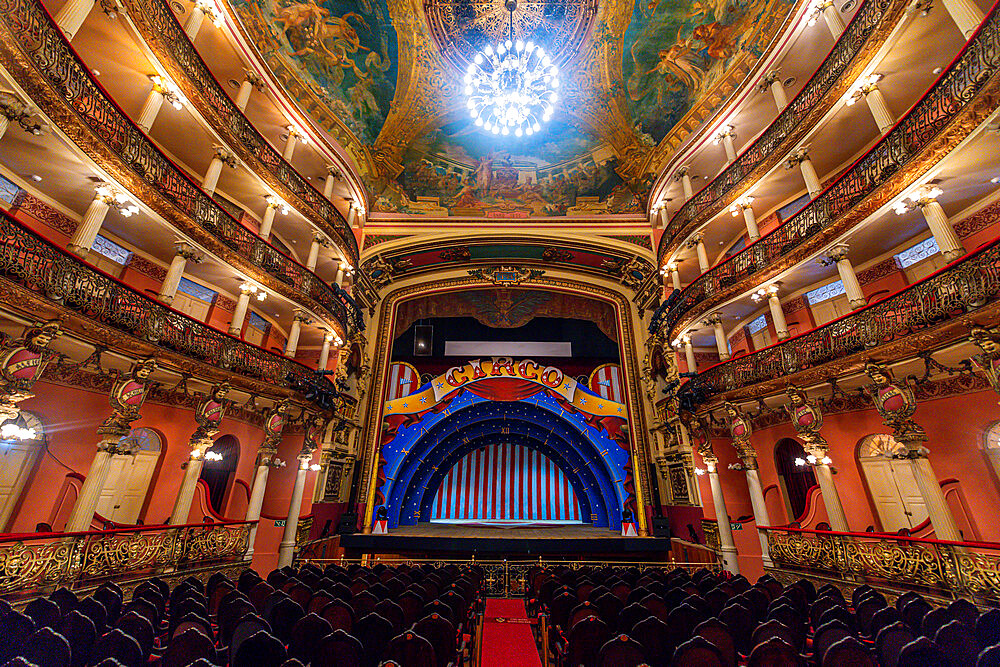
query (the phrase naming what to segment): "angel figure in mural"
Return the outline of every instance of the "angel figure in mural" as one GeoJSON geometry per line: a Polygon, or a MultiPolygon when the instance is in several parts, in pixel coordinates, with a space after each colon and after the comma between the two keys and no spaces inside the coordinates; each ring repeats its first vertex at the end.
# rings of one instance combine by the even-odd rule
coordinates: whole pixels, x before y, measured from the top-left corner
{"type": "Polygon", "coordinates": [[[308,25],[309,27],[322,20],[329,15],[329,10],[316,4],[314,0],[308,0],[308,2],[296,3],[277,9],[274,22],[281,25],[283,31],[287,34],[291,31],[308,25]]]}
{"type": "Polygon", "coordinates": [[[477,161],[475,168],[477,188],[481,195],[487,194],[492,186],[493,174],[493,164],[496,157],[494,150],[490,152],[477,161]]]}
{"type": "Polygon", "coordinates": [[[372,90],[375,85],[376,79],[381,79],[391,66],[391,61],[387,58],[383,58],[379,53],[372,51],[367,54],[365,61],[365,71],[363,72],[355,68],[357,83],[348,90],[355,109],[361,117],[371,114],[380,114],[377,102],[372,90]]]}
{"type": "MultiPolygon", "coordinates": [[[[700,57],[697,50],[691,46],[689,40],[681,38],[681,28],[679,28],[676,42],[667,49],[660,50],[658,54],[659,62],[641,76],[656,73],[663,78],[657,77],[657,104],[662,106],[664,102],[664,93],[675,88],[686,88],[690,90],[696,90],[701,86],[706,73],[699,63],[700,57]]],[[[648,91],[642,90],[637,86],[629,86],[633,90],[632,99],[637,101],[646,95],[648,91]]]]}

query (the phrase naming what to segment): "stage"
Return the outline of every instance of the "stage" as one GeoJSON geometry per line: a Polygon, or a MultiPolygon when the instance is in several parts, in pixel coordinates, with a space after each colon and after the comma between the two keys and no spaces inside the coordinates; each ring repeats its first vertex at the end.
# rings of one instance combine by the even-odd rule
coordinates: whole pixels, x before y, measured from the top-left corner
{"type": "Polygon", "coordinates": [[[435,557],[465,559],[473,555],[487,560],[537,557],[595,560],[652,561],[669,560],[671,545],[670,538],[623,537],[617,532],[580,524],[560,525],[523,525],[500,527],[493,525],[421,523],[413,526],[402,526],[390,531],[387,535],[353,534],[340,536],[340,544],[350,555],[372,554],[413,557],[435,557]]]}

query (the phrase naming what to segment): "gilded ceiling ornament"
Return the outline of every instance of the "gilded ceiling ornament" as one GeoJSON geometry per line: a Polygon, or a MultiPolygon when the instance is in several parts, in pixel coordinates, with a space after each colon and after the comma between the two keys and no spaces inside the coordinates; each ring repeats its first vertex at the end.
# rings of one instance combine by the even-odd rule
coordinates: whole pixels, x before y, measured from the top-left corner
{"type": "Polygon", "coordinates": [[[122,438],[128,435],[132,427],[132,423],[140,418],[139,412],[148,392],[154,383],[150,378],[158,366],[155,359],[148,358],[136,361],[129,372],[119,374],[111,389],[109,399],[113,414],[102,422],[97,431],[99,435],[115,438],[122,438]]]}
{"type": "Polygon", "coordinates": [[[512,287],[535,279],[543,275],[545,271],[538,269],[530,269],[513,266],[495,266],[488,268],[480,268],[469,270],[468,274],[473,277],[501,287],[512,287]]]}
{"type": "Polygon", "coordinates": [[[37,322],[25,329],[21,337],[16,339],[5,339],[0,345],[0,414],[0,422],[9,419],[15,419],[19,413],[18,403],[34,396],[31,392],[34,384],[41,376],[48,364],[57,354],[49,349],[50,342],[62,334],[60,322],[55,319],[45,322],[37,322]]]}
{"type": "Polygon", "coordinates": [[[970,329],[969,340],[980,348],[982,352],[973,356],[972,359],[976,366],[981,372],[995,392],[1000,393],[1000,331],[996,328],[988,328],[976,325],[970,329]]]}
{"type": "Polygon", "coordinates": [[[785,389],[790,402],[784,407],[798,435],[804,442],[804,448],[808,453],[821,458],[826,455],[830,444],[819,434],[823,424],[823,417],[822,413],[815,403],[809,401],[805,392],[797,387],[791,384],[785,389]]]}
{"type": "Polygon", "coordinates": [[[894,382],[892,371],[884,364],[868,362],[865,367],[865,372],[873,383],[862,388],[872,401],[882,418],[885,425],[892,428],[895,439],[906,446],[911,453],[918,454],[922,448],[921,443],[927,441],[927,436],[923,428],[911,420],[917,405],[912,389],[905,380],[901,383],[894,382]]]}

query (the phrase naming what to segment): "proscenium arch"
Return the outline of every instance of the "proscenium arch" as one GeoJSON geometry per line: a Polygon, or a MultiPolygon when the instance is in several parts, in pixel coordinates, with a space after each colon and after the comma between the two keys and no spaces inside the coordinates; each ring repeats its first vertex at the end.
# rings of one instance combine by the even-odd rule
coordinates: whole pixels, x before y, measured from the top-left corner
{"type": "MultiPolygon", "coordinates": [[[[511,445],[526,447],[546,456],[560,469],[572,487],[579,505],[580,512],[585,523],[589,522],[589,517],[596,516],[593,525],[603,527],[602,518],[608,512],[603,505],[592,506],[590,496],[587,492],[587,488],[581,485],[584,476],[575,474],[564,457],[548,443],[519,435],[505,438],[505,442],[511,445]]],[[[484,436],[460,446],[447,455],[441,467],[432,470],[428,484],[416,488],[417,492],[423,492],[419,504],[420,513],[419,521],[429,521],[434,500],[447,474],[467,454],[493,444],[492,439],[484,436]]]]}
{"type": "MultiPolygon", "coordinates": [[[[391,348],[390,341],[397,307],[403,302],[433,293],[444,293],[493,286],[487,278],[470,277],[464,266],[445,270],[432,283],[423,278],[399,278],[400,284],[386,294],[380,304],[371,342],[372,368],[377,370],[373,377],[365,411],[363,443],[365,462],[359,482],[365,498],[363,526],[370,532],[380,485],[379,477],[383,415],[386,396],[391,348]]],[[[626,417],[629,424],[628,443],[636,504],[640,509],[649,502],[650,482],[644,461],[651,460],[647,441],[639,435],[646,432],[646,415],[634,385],[641,376],[636,355],[635,343],[642,321],[635,320],[631,303],[615,284],[583,279],[590,276],[561,275],[554,270],[546,275],[522,283],[519,287],[529,289],[564,291],[606,302],[612,306],[617,320],[620,361],[626,376],[626,417]]],[[[647,530],[645,511],[638,511],[639,535],[645,535],[647,530]]]]}
{"type": "Polygon", "coordinates": [[[623,499],[614,481],[626,471],[615,472],[609,469],[598,445],[573,423],[544,407],[529,402],[508,402],[483,400],[450,413],[413,441],[407,454],[398,467],[386,498],[390,526],[414,522],[434,472],[447,473],[445,461],[466,445],[487,436],[518,435],[539,443],[548,443],[547,450],[556,454],[552,459],[570,479],[575,491],[582,491],[588,498],[589,510],[598,517],[594,526],[612,527],[620,524],[623,499]]]}

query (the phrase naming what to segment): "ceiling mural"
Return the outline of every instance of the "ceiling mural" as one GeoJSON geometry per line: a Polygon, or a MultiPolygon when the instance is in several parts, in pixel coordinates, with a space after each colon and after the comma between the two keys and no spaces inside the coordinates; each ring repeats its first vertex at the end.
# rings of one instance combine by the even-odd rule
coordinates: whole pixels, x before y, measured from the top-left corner
{"type": "Polygon", "coordinates": [[[230,0],[250,40],[302,110],[349,152],[370,193],[373,212],[431,216],[542,217],[645,212],[651,184],[681,141],[731,96],[778,32],[796,0],[523,0],[514,13],[515,37],[533,39],[555,56],[562,84],[552,120],[531,137],[493,136],[471,123],[462,86],[464,70],[476,51],[504,36],[512,18],[499,0],[230,0]]]}
{"type": "Polygon", "coordinates": [[[385,0],[309,0],[303,2],[280,0],[233,0],[231,4],[251,39],[278,78],[296,88],[306,88],[362,142],[373,143],[383,127],[395,89],[397,74],[397,35],[391,23],[385,0]]]}
{"type": "Polygon", "coordinates": [[[657,143],[684,117],[696,101],[715,85],[742,51],[753,50],[758,57],[762,44],[753,38],[757,33],[758,24],[765,15],[783,17],[794,5],[790,0],[698,0],[677,3],[664,0],[636,0],[630,24],[625,33],[622,66],[630,113],[637,122],[637,129],[657,143]]]}

